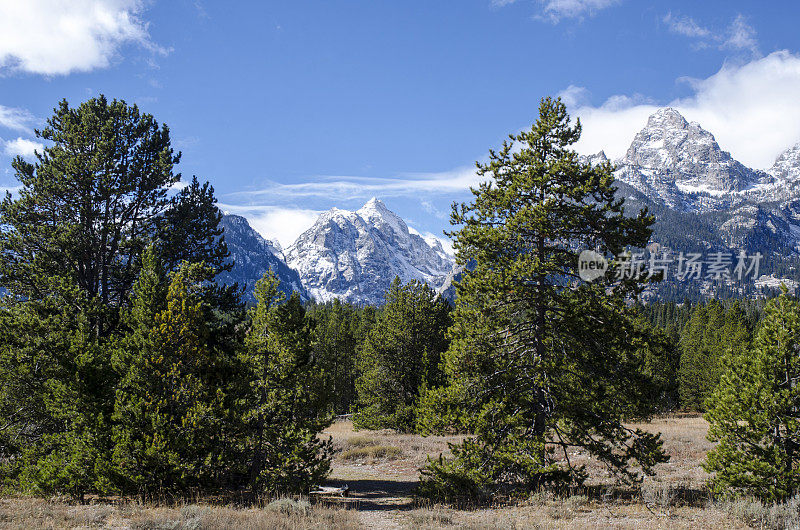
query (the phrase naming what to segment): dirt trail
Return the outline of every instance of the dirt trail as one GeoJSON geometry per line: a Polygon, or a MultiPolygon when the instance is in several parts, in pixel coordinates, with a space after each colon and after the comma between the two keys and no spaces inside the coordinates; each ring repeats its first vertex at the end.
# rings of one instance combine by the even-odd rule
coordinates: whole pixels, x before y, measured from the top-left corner
{"type": "Polygon", "coordinates": [[[419,481],[419,469],[425,462],[428,454],[436,455],[447,450],[447,441],[434,437],[423,439],[418,436],[399,434],[388,431],[354,431],[349,421],[334,423],[324,434],[332,436],[336,450],[332,463],[330,475],[326,485],[340,487],[348,485],[350,495],[345,499],[328,499],[324,501],[346,506],[357,511],[364,527],[372,529],[408,527],[408,511],[414,508],[412,494],[419,481]],[[346,457],[346,451],[362,449],[368,451],[371,447],[392,450],[391,455],[386,457],[346,457]]]}
{"type": "Polygon", "coordinates": [[[357,511],[360,519],[365,528],[374,529],[398,529],[404,527],[404,512],[414,507],[411,495],[417,483],[417,475],[403,475],[365,466],[343,465],[335,463],[327,485],[341,487],[345,485],[349,486],[349,496],[345,499],[326,499],[326,502],[342,505],[357,511]]]}

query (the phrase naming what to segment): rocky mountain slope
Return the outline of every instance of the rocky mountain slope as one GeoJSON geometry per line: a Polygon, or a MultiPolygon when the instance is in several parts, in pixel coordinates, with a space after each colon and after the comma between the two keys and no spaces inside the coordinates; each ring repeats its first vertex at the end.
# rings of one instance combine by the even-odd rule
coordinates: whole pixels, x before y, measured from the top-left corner
{"type": "MultiPolygon", "coordinates": [[[[643,129],[637,133],[625,155],[614,162],[619,196],[626,198],[626,210],[633,213],[646,206],[657,218],[652,239],[660,250],[679,252],[730,252],[763,253],[761,275],[768,280],[735,286],[696,282],[679,285],[674,282],[662,282],[656,295],[666,299],[726,294],[749,295],[756,285],[774,286],[781,279],[800,280],[800,143],[783,152],[768,170],[749,169],[720,147],[713,135],[698,124],[689,122],[677,111],[667,107],[650,116],[643,129]]],[[[375,198],[355,212],[334,208],[320,215],[315,224],[285,250],[261,237],[239,216],[225,216],[226,239],[237,266],[223,280],[247,285],[248,292],[264,271],[271,267],[279,276],[286,291],[294,290],[323,302],[336,298],[359,304],[382,304],[385,290],[393,278],[423,280],[449,299],[454,296],[453,282],[462,272],[454,269],[453,259],[435,239],[427,240],[409,229],[405,222],[375,198]]],[[[585,158],[593,164],[609,160],[602,152],[585,158]]]]}
{"type": "Polygon", "coordinates": [[[328,301],[335,297],[355,303],[381,304],[385,291],[394,277],[398,276],[404,281],[415,279],[426,282],[434,289],[439,288],[452,269],[453,261],[437,240],[427,241],[419,235],[410,231],[404,220],[392,212],[379,200],[373,198],[356,212],[334,208],[322,214],[311,228],[302,234],[286,251],[286,263],[298,272],[308,293],[319,301],[328,301]]]}
{"type": "MultiPolygon", "coordinates": [[[[765,171],[748,168],[720,148],[713,135],[696,123],[689,123],[675,109],[665,108],[652,115],[643,129],[638,133],[624,156],[615,161],[619,195],[624,196],[629,212],[646,206],[657,218],[652,241],[675,252],[743,251],[749,254],[760,252],[765,256],[761,273],[796,279],[798,272],[800,244],[800,143],[782,153],[771,168],[765,171]]],[[[594,164],[606,160],[603,152],[586,159],[594,164]]],[[[709,285],[699,288],[708,290],[709,285]]]]}
{"type": "Polygon", "coordinates": [[[224,215],[221,223],[225,230],[224,237],[231,255],[230,259],[235,263],[231,271],[220,274],[219,280],[226,285],[237,283],[244,288],[245,299],[253,302],[253,289],[256,281],[261,278],[266,271],[271,269],[277,276],[281,283],[281,289],[289,296],[293,291],[297,291],[301,298],[308,299],[308,294],[297,272],[286,265],[282,250],[278,244],[267,240],[260,236],[249,224],[245,218],[237,215],[224,215]]]}

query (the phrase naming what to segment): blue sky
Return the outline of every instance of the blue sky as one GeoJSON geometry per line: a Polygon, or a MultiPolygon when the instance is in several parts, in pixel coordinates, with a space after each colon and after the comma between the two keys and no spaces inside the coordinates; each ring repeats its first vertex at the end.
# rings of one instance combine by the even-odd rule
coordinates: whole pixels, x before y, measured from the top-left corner
{"type": "Polygon", "coordinates": [[[171,128],[174,145],[184,153],[179,171],[213,182],[223,209],[244,214],[259,231],[286,244],[311,223],[318,212],[335,206],[354,210],[375,194],[420,232],[440,235],[446,227],[450,202],[468,198],[467,187],[474,182],[473,164],[510,133],[531,125],[541,96],[562,95],[574,115],[583,117],[585,135],[578,149],[619,156],[654,108],[671,104],[715,134],[723,147],[751,167],[767,167],[780,151],[800,140],[800,2],[654,2],[627,0],[538,0],[213,2],[209,0],[26,0],[0,0],[0,186],[15,186],[10,164],[12,154],[30,155],[37,142],[31,130],[41,125],[61,97],[75,104],[99,94],[136,103],[171,128]]]}

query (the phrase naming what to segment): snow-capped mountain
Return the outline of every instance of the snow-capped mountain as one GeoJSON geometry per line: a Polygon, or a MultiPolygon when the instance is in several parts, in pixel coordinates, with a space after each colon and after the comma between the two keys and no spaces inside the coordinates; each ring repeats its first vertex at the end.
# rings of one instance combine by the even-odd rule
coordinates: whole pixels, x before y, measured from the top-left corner
{"type": "MultiPolygon", "coordinates": [[[[708,130],[688,121],[675,109],[665,108],[650,116],[643,129],[637,133],[625,155],[614,162],[619,196],[626,199],[626,211],[633,213],[646,206],[657,218],[652,239],[659,248],[682,252],[746,251],[749,255],[760,251],[765,257],[762,272],[770,277],[800,279],[800,143],[783,152],[767,171],[748,168],[722,149],[708,130]]],[[[277,273],[286,292],[294,290],[323,302],[336,298],[355,303],[379,305],[390,282],[397,275],[404,281],[422,280],[448,298],[454,296],[453,282],[459,278],[461,272],[436,238],[424,238],[374,197],[356,212],[334,208],[320,215],[315,224],[286,249],[259,236],[241,216],[224,216],[225,238],[237,265],[222,277],[226,283],[238,282],[249,290],[269,267],[277,273]]],[[[676,287],[665,282],[672,296],[681,298],[696,286],[676,287]]],[[[610,161],[603,151],[583,159],[595,165],[610,161]]]]}
{"type": "Polygon", "coordinates": [[[297,272],[289,267],[285,262],[283,252],[279,244],[265,239],[256,232],[249,224],[245,218],[237,215],[224,215],[220,224],[225,229],[224,236],[231,255],[229,259],[234,262],[233,270],[219,274],[219,280],[226,285],[237,283],[244,288],[245,299],[253,301],[253,289],[256,281],[261,278],[266,271],[271,269],[277,276],[280,281],[280,287],[288,296],[295,290],[304,300],[308,299],[308,295],[297,272]]]}
{"type": "Polygon", "coordinates": [[[653,200],[660,201],[672,208],[687,211],[705,211],[726,209],[750,197],[757,197],[767,193],[776,180],[766,172],[751,169],[732,158],[730,154],[720,148],[713,135],[694,122],[689,122],[676,110],[665,107],[649,117],[647,124],[634,138],[624,157],[618,161],[617,179],[635,188],[653,200]]]}
{"type": "Polygon", "coordinates": [[[775,178],[777,186],[785,188],[786,192],[789,196],[800,196],[800,143],[797,144],[780,154],[773,165],[767,172],[775,178]]]}
{"type": "MultiPolygon", "coordinates": [[[[652,240],[676,252],[743,251],[750,253],[761,252],[765,257],[765,269],[785,275],[799,275],[800,257],[800,144],[788,149],[778,157],[774,165],[766,171],[749,168],[720,148],[713,135],[696,123],[690,123],[674,109],[664,108],[650,116],[646,125],[635,137],[625,155],[615,162],[618,194],[626,199],[626,210],[634,212],[645,205],[657,219],[652,240]]],[[[605,154],[600,153],[583,159],[596,164],[606,160],[605,154]]]]}
{"type": "Polygon", "coordinates": [[[285,252],[287,264],[298,272],[308,293],[319,301],[327,301],[336,297],[353,303],[382,304],[385,291],[396,275],[404,281],[415,279],[426,282],[434,289],[440,287],[453,267],[453,260],[444,250],[437,239],[426,241],[421,235],[411,232],[403,219],[388,209],[382,201],[373,198],[356,212],[334,208],[320,215],[314,225],[300,236],[285,252]]]}

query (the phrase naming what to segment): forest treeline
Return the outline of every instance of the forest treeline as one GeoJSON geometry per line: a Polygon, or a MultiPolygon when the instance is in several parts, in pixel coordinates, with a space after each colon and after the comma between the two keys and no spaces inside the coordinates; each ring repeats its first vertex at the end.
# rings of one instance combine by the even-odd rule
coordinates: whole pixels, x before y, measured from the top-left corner
{"type": "Polygon", "coordinates": [[[800,399],[800,307],[785,293],[771,301],[633,304],[645,287],[642,279],[611,275],[587,283],[578,276],[575,248],[592,248],[614,257],[628,247],[644,248],[655,220],[644,210],[631,216],[615,193],[612,165],[587,165],[569,148],[581,135],[580,123],[572,124],[561,100],[544,98],[533,128],[512,136],[477,169],[488,181],[472,190],[473,202],[453,205],[453,238],[464,273],[453,306],[422,282],[393,280],[381,307],[359,307],[335,301],[321,305],[285,295],[270,270],[255,285],[252,304],[245,304],[241,288],[216,283],[217,275],[231,267],[213,188],[195,178],[181,188],[168,128],[133,106],[99,97],[73,108],[64,100],[38,135],[47,145],[33,164],[17,157],[12,164],[21,187],[0,204],[0,282],[5,290],[0,307],[0,477],[6,490],[41,493],[153,495],[167,493],[242,491],[254,495],[304,492],[326,478],[333,445],[322,433],[336,415],[351,414],[356,429],[394,429],[402,432],[467,434],[448,457],[429,460],[417,493],[445,500],[526,494],[556,484],[580,484],[588,477],[585,468],[570,461],[568,452],[583,448],[625,482],[636,483],[668,459],[659,435],[629,427],[629,421],[679,409],[705,412],[718,445],[706,463],[720,494],[754,490],[764,498],[782,499],[797,492],[800,433],[797,422],[800,399]]]}

